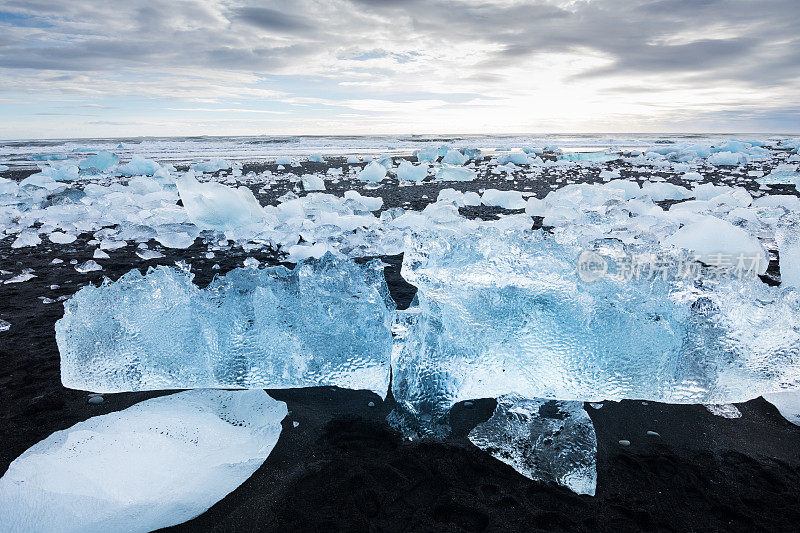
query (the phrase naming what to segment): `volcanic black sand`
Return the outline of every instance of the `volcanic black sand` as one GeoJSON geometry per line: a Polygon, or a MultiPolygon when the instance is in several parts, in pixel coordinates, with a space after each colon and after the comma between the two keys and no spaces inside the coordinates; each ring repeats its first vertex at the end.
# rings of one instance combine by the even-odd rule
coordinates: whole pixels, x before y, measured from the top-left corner
{"type": "MultiPolygon", "coordinates": [[[[731,420],[711,415],[703,406],[679,406],[637,401],[605,402],[601,409],[585,406],[598,432],[597,495],[579,496],[564,488],[533,482],[473,446],[465,437],[471,428],[492,415],[493,399],[457,405],[451,413],[452,436],[443,441],[404,441],[384,420],[393,403],[368,392],[326,388],[269,391],[275,398],[287,402],[290,412],[279,441],[266,462],[250,479],[202,515],[171,530],[190,531],[759,531],[797,531],[800,523],[800,428],[784,420],[775,408],[761,398],[738,405],[743,417],[731,420]],[[627,448],[618,444],[621,438],[631,441],[627,448]]],[[[23,283],[0,285],[0,317],[13,325],[0,335],[0,473],[30,446],[51,434],[93,416],[120,410],[142,400],[166,393],[132,393],[105,395],[102,404],[89,404],[87,393],[64,388],[60,383],[58,354],[53,324],[64,313],[61,304],[41,301],[73,294],[81,285],[107,277],[114,279],[131,269],[183,260],[190,264],[200,286],[251,257],[276,265],[281,257],[270,251],[245,252],[238,247],[207,260],[201,238],[188,250],[159,249],[166,257],[145,263],[135,255],[133,245],[111,252],[101,272],[77,273],[69,261],[90,259],[89,234],[70,245],[55,245],[45,240],[39,247],[11,250],[9,238],[0,243],[0,269],[16,273],[31,267],[37,277],[23,283]],[[61,265],[49,265],[54,256],[65,260],[61,265]]],[[[473,182],[398,187],[389,181],[377,190],[349,180],[328,186],[328,192],[352,189],[384,197],[386,207],[404,206],[418,209],[435,200],[439,190],[448,186],[467,191],[488,188],[528,190],[543,198],[551,181],[547,174],[531,182],[487,176],[473,182]]],[[[415,290],[399,277],[400,257],[385,257],[389,286],[400,307],[407,307],[415,290]]],[[[265,191],[251,183],[262,203],[270,203],[295,186],[287,181],[265,191]]],[[[464,215],[489,218],[504,210],[483,207],[463,210],[464,215]]],[[[716,183],[731,183],[735,176],[725,172],[713,176],[716,183]]],[[[325,169],[327,165],[308,163],[298,173],[325,169]]],[[[595,171],[580,176],[580,181],[599,181],[595,171]]],[[[611,164],[623,170],[623,177],[634,177],[623,164],[611,164]]],[[[776,282],[776,264],[771,264],[769,281],[776,282]]],[[[252,164],[245,171],[275,166],[252,164]]],[[[24,173],[3,174],[20,180],[24,173]]],[[[792,187],[780,192],[796,194],[792,187]]]]}

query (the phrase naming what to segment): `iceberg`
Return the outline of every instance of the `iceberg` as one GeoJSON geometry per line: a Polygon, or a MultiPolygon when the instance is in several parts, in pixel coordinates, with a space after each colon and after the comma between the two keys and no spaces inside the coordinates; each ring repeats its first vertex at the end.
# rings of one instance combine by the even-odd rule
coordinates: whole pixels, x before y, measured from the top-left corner
{"type": "Polygon", "coordinates": [[[119,163],[119,157],[115,154],[105,151],[101,151],[96,154],[80,161],[79,165],[80,169],[93,169],[102,172],[119,163]]]}
{"type": "Polygon", "coordinates": [[[19,532],[100,532],[113,531],[146,532],[181,523],[198,516],[249,478],[263,463],[279,440],[282,419],[288,414],[286,404],[272,399],[263,390],[241,391],[198,390],[188,391],[144,401],[122,411],[94,417],[51,435],[33,446],[13,461],[0,481],[0,522],[3,530],[19,532]]]}
{"type": "Polygon", "coordinates": [[[486,189],[481,197],[481,201],[484,205],[501,207],[507,209],[526,209],[527,203],[523,198],[521,193],[517,191],[502,191],[495,189],[486,189]]]}
{"type": "Polygon", "coordinates": [[[224,159],[213,159],[192,165],[191,169],[197,172],[206,173],[211,173],[216,172],[220,170],[224,170],[231,169],[232,166],[230,162],[224,159]]]}
{"type": "Polygon", "coordinates": [[[800,388],[800,304],[799,292],[767,286],[756,278],[701,276],[698,281],[677,276],[629,278],[619,275],[631,250],[606,244],[610,258],[600,257],[595,263],[604,263],[610,274],[584,280],[575,264],[584,250],[576,244],[567,244],[542,231],[509,231],[478,227],[467,239],[455,232],[421,232],[408,237],[401,275],[418,289],[415,302],[406,310],[397,312],[395,345],[392,352],[393,395],[412,419],[436,421],[457,401],[515,393],[527,398],[591,401],[630,398],[675,403],[726,403],[746,401],[762,393],[800,388]]]}
{"type": "Polygon", "coordinates": [[[301,177],[301,182],[304,190],[309,191],[318,191],[325,190],[325,186],[324,179],[318,176],[313,175],[309,174],[306,174],[301,177]]]}
{"type": "Polygon", "coordinates": [[[439,147],[432,146],[417,150],[414,153],[419,163],[426,162],[434,162],[438,159],[439,155],[439,147]]]}
{"type": "Polygon", "coordinates": [[[378,182],[385,178],[387,171],[386,167],[378,162],[373,161],[368,164],[359,172],[358,177],[361,181],[374,182],[378,182]]]}
{"type": "Polygon", "coordinates": [[[428,165],[423,163],[416,165],[408,161],[403,160],[399,165],[395,171],[397,176],[400,180],[420,182],[426,178],[428,174],[428,165]]]}
{"type": "Polygon", "coordinates": [[[581,402],[527,399],[511,394],[497,398],[497,406],[491,418],[475,427],[467,436],[471,442],[497,459],[511,466],[523,475],[535,481],[555,483],[564,486],[577,493],[595,496],[597,477],[596,459],[597,443],[595,429],[581,402]]]}
{"type": "Polygon", "coordinates": [[[455,166],[444,165],[436,172],[436,181],[471,181],[473,180],[478,176],[474,170],[468,168],[455,166]]]}
{"type": "Polygon", "coordinates": [[[137,156],[133,156],[130,162],[119,166],[117,170],[121,175],[128,176],[146,175],[151,176],[153,175],[162,167],[154,161],[137,156]]]}
{"type": "Polygon", "coordinates": [[[146,276],[134,269],[116,281],[82,287],[65,305],[64,316],[56,324],[56,338],[60,352],[62,382],[66,387],[97,392],[112,392],[188,388],[273,388],[329,385],[371,390],[384,397],[388,389],[393,305],[378,260],[361,265],[328,255],[300,263],[292,270],[276,267],[262,269],[238,268],[216,279],[204,290],[194,285],[190,272],[161,266],[149,269],[146,276]]]}
{"type": "Polygon", "coordinates": [[[216,182],[210,182],[200,183],[191,171],[176,180],[178,191],[189,218],[198,227],[222,232],[264,222],[266,213],[249,188],[242,186],[235,189],[216,182]]]}
{"type": "Polygon", "coordinates": [[[469,160],[468,157],[462,154],[459,150],[450,149],[445,155],[442,160],[442,163],[456,166],[460,166],[465,164],[469,160]]]}

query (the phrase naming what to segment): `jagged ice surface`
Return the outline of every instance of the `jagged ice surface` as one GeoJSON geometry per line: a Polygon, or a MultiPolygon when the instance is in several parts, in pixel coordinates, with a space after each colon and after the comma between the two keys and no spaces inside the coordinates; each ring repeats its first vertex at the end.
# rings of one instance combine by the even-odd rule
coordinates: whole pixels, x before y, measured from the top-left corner
{"type": "Polygon", "coordinates": [[[541,231],[476,230],[469,238],[453,233],[420,233],[409,238],[402,270],[403,277],[418,288],[416,305],[398,313],[393,360],[393,394],[414,416],[436,418],[457,401],[516,392],[524,397],[587,401],[632,398],[675,403],[728,403],[748,400],[762,393],[800,387],[800,299],[796,291],[767,286],[757,279],[701,277],[702,282],[666,279],[626,280],[609,276],[592,283],[581,281],[576,272],[577,246],[562,243],[541,231]]]}
{"type": "Polygon", "coordinates": [[[145,276],[135,269],[114,282],[81,288],[65,305],[65,316],[56,323],[56,336],[61,357],[62,381],[66,387],[101,392],[217,387],[232,388],[300,387],[326,385],[372,390],[384,397],[388,389],[391,339],[390,327],[394,308],[378,261],[360,265],[329,256],[300,263],[291,271],[283,267],[235,269],[202,289],[192,283],[192,274],[168,267],[151,268],[145,276]]]}
{"type": "Polygon", "coordinates": [[[581,402],[576,402],[522,398],[510,393],[497,399],[497,406],[491,418],[475,427],[468,435],[469,440],[479,448],[512,467],[523,475],[533,480],[560,484],[579,494],[595,495],[597,479],[596,463],[597,441],[594,427],[581,402]]]}

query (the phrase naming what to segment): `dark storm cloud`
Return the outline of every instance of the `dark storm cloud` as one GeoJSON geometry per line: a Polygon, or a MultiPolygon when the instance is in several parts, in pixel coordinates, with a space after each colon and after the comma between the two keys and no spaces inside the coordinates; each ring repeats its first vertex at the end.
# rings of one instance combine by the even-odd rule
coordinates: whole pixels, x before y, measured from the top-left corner
{"type": "Polygon", "coordinates": [[[264,29],[291,33],[299,30],[306,31],[313,27],[301,18],[278,10],[260,7],[244,7],[235,10],[234,15],[236,19],[258,27],[264,29]]]}

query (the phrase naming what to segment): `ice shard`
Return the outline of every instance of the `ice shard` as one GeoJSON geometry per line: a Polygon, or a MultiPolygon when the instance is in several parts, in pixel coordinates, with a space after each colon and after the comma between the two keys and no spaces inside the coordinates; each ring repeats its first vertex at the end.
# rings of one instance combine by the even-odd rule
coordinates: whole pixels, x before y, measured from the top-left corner
{"type": "Polygon", "coordinates": [[[454,234],[427,232],[409,237],[402,269],[403,277],[418,288],[416,305],[398,313],[393,360],[393,395],[411,418],[437,420],[457,401],[516,393],[524,397],[584,401],[631,398],[676,403],[728,403],[745,401],[766,392],[800,388],[800,295],[794,290],[767,286],[756,277],[743,278],[708,275],[696,279],[677,277],[646,277],[626,279],[615,270],[625,257],[623,245],[606,244],[609,254],[607,275],[583,281],[575,267],[581,250],[541,231],[509,231],[481,228],[468,238],[454,234]]]}
{"type": "Polygon", "coordinates": [[[597,441],[594,425],[580,402],[528,399],[510,393],[497,399],[497,406],[491,418],[475,427],[468,435],[469,441],[532,480],[556,483],[566,487],[579,494],[595,495],[597,479],[596,459],[597,451],[597,441]]]}
{"type": "Polygon", "coordinates": [[[283,267],[235,269],[202,289],[193,284],[191,274],[171,267],[151,268],[145,276],[135,269],[113,282],[84,287],[65,303],[65,316],[56,323],[56,336],[61,357],[62,383],[70,388],[100,392],[193,388],[273,388],[330,385],[371,390],[384,397],[388,389],[390,353],[392,348],[391,325],[394,308],[378,261],[361,265],[328,256],[300,263],[291,271],[283,267]]]}

